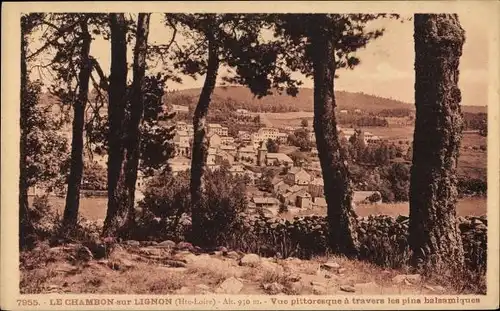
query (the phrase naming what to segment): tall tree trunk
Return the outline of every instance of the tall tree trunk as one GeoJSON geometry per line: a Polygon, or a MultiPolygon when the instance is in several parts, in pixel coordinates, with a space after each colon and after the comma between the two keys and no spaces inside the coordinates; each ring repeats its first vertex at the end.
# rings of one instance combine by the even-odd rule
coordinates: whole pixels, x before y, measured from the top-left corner
{"type": "Polygon", "coordinates": [[[194,138],[192,151],[191,172],[190,188],[192,212],[192,231],[191,242],[195,244],[203,244],[202,214],[203,214],[201,201],[202,197],[203,186],[202,182],[207,158],[208,148],[208,144],[206,134],[206,118],[212,94],[214,90],[219,66],[218,48],[213,38],[209,38],[208,47],[208,65],[206,77],[193,118],[194,138]]]}
{"type": "Polygon", "coordinates": [[[28,185],[26,168],[27,166],[27,135],[28,133],[26,123],[29,116],[29,104],[27,100],[28,94],[28,81],[26,53],[27,47],[27,40],[26,38],[28,30],[23,28],[21,35],[21,70],[20,115],[20,161],[19,165],[20,169],[19,184],[19,247],[23,246],[26,240],[33,232],[33,227],[29,219],[28,200],[28,185]]]}
{"type": "Polygon", "coordinates": [[[327,35],[319,29],[312,39],[314,91],[314,128],[324,183],[324,189],[327,206],[327,217],[329,225],[329,242],[333,250],[344,254],[350,257],[357,255],[359,248],[357,233],[357,218],[352,206],[352,188],[347,163],[341,151],[334,109],[336,105],[334,94],[334,86],[335,66],[333,38],[327,35]]]}
{"type": "Polygon", "coordinates": [[[465,39],[465,34],[455,14],[415,14],[414,20],[415,62],[415,95],[416,115],[413,148],[413,162],[411,170],[410,203],[410,246],[413,251],[412,262],[414,266],[431,265],[462,265],[464,261],[464,254],[456,217],[457,187],[456,171],[462,134],[463,120],[460,107],[461,95],[458,85],[459,61],[465,39]]]}
{"type": "Polygon", "coordinates": [[[74,105],[74,115],[72,129],[72,139],[71,156],[70,171],[68,179],[68,186],[66,198],[66,202],[63,219],[63,225],[68,226],[76,224],[78,215],[80,194],[80,189],[83,171],[83,155],[84,141],[83,137],[84,133],[85,108],[88,100],[89,82],[92,67],[89,56],[90,51],[91,37],[88,30],[87,19],[82,19],[80,23],[82,34],[82,42],[79,69],[79,84],[78,95],[74,105]]]}
{"type": "Polygon", "coordinates": [[[133,76],[130,105],[130,121],[127,127],[125,143],[125,160],[124,164],[125,176],[125,186],[127,193],[125,201],[120,203],[127,207],[127,211],[126,222],[121,230],[123,235],[127,233],[129,228],[135,224],[135,214],[134,205],[138,166],[139,161],[140,129],[139,127],[143,114],[144,107],[143,92],[144,79],[146,66],[147,44],[149,29],[150,14],[143,13],[139,13],[138,20],[136,38],[136,43],[134,53],[133,76]]]}
{"type": "Polygon", "coordinates": [[[124,208],[119,206],[120,197],[124,195],[124,190],[119,186],[121,177],[123,180],[122,164],[124,159],[123,142],[123,124],[125,116],[125,109],[127,97],[127,44],[126,40],[127,28],[125,18],[123,13],[112,13],[110,17],[111,41],[111,64],[108,97],[108,118],[109,122],[108,143],[108,202],[107,213],[104,225],[103,232],[103,236],[114,235],[119,225],[123,220],[121,217],[123,213],[124,208]]]}

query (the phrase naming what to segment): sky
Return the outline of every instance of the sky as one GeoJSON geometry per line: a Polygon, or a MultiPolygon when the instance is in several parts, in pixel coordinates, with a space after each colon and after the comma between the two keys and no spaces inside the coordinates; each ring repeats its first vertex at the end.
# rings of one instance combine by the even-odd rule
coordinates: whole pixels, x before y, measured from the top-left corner
{"type": "MultiPolygon", "coordinates": [[[[410,103],[414,103],[414,64],[413,21],[405,21],[385,19],[374,22],[371,27],[382,27],[386,29],[383,36],[369,43],[366,48],[360,50],[355,54],[361,59],[361,63],[353,70],[339,70],[335,86],[336,90],[359,92],[395,99],[410,103]]],[[[468,15],[459,15],[461,24],[466,33],[466,40],[463,47],[463,52],[460,62],[459,86],[462,92],[462,104],[487,106],[488,94],[488,80],[489,76],[488,67],[488,21],[480,16],[481,11],[471,11],[468,15]]],[[[165,44],[171,39],[171,31],[162,25],[162,15],[154,13],[151,18],[149,41],[158,44],[165,44]]],[[[91,54],[97,58],[105,72],[109,72],[110,54],[109,42],[101,39],[97,39],[92,42],[91,54]]],[[[171,82],[167,84],[170,89],[179,89],[198,88],[203,85],[203,76],[195,80],[185,76],[182,84],[171,82]]],[[[313,87],[313,81],[297,74],[302,79],[304,87],[313,87]]],[[[132,61],[132,49],[128,54],[130,65],[132,61]]]]}

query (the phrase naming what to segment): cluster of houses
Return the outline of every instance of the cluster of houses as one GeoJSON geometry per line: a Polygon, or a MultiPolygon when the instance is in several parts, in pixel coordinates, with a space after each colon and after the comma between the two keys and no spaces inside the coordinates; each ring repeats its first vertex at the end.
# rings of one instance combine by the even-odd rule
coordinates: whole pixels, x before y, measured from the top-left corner
{"type": "MultiPolygon", "coordinates": [[[[280,204],[284,204],[288,206],[293,206],[299,208],[308,208],[325,207],[327,206],[324,194],[324,183],[322,177],[314,177],[314,175],[307,172],[304,168],[296,167],[291,167],[284,176],[277,176],[272,181],[274,197],[266,197],[258,196],[251,199],[250,208],[262,208],[270,210],[277,208],[280,204]]],[[[371,203],[381,203],[381,196],[379,192],[375,191],[353,191],[353,203],[362,203],[367,201],[374,193],[378,193],[379,200],[371,203]]]]}
{"type": "MultiPolygon", "coordinates": [[[[217,166],[224,162],[228,163],[231,166],[238,163],[262,166],[293,166],[293,162],[285,153],[267,153],[267,148],[264,146],[268,139],[276,140],[282,143],[286,142],[288,135],[274,128],[260,128],[256,133],[250,133],[246,131],[239,131],[236,138],[228,135],[228,128],[217,124],[211,123],[207,126],[208,147],[207,166],[211,167],[217,166]]],[[[176,132],[174,137],[175,153],[176,157],[190,158],[194,131],[192,125],[182,121],[176,123],[176,132]]],[[[179,161],[173,161],[174,164],[179,161]]],[[[179,162],[185,163],[186,161],[179,162]]]]}
{"type": "MultiPolygon", "coordinates": [[[[286,153],[269,153],[266,144],[268,139],[275,140],[283,144],[287,142],[288,133],[296,129],[291,127],[280,130],[272,127],[264,127],[255,132],[239,131],[236,137],[229,136],[228,128],[219,124],[211,123],[207,125],[208,152],[206,163],[208,169],[216,169],[223,164],[229,167],[229,171],[234,175],[247,175],[252,182],[261,177],[260,171],[252,168],[279,167],[287,173],[276,177],[272,180],[273,190],[272,196],[268,195],[258,194],[250,198],[250,207],[259,208],[278,208],[280,204],[302,208],[322,207],[326,206],[323,190],[323,183],[319,161],[314,161],[305,167],[295,167],[294,162],[286,153]]],[[[175,151],[176,156],[168,162],[174,174],[189,169],[191,165],[191,152],[193,137],[193,125],[179,120],[176,124],[176,132],[174,137],[175,151]]],[[[356,192],[354,196],[355,202],[361,202],[374,192],[356,192]]],[[[364,138],[367,143],[379,138],[368,132],[364,132],[364,138]]],[[[340,129],[347,139],[355,134],[354,130],[340,129]]],[[[317,154],[317,149],[312,149],[311,154],[317,154]]],[[[239,113],[243,115],[246,111],[240,109],[239,113]]],[[[315,134],[311,130],[312,138],[315,134]]]]}

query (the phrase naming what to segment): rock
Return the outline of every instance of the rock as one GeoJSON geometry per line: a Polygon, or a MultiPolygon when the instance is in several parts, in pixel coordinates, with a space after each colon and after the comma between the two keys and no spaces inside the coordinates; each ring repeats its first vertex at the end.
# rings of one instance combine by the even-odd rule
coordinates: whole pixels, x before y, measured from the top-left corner
{"type": "Polygon", "coordinates": [[[201,290],[205,290],[209,291],[210,289],[211,288],[207,285],[203,284],[197,284],[195,287],[196,289],[201,290]]]}
{"type": "Polygon", "coordinates": [[[156,241],[142,241],[139,243],[143,246],[154,246],[158,244],[156,241]]]}
{"type": "Polygon", "coordinates": [[[352,292],[350,293],[356,292],[356,290],[353,286],[349,285],[341,285],[340,288],[341,291],[348,292],[352,292]]]}
{"type": "Polygon", "coordinates": [[[321,282],[313,281],[312,281],[309,283],[313,286],[326,287],[326,284],[321,282]]]}
{"type": "Polygon", "coordinates": [[[410,282],[414,284],[419,283],[421,280],[422,279],[420,274],[412,274],[410,275],[406,275],[406,279],[410,282]]]}
{"type": "Polygon", "coordinates": [[[107,266],[114,270],[122,271],[135,267],[135,263],[127,259],[123,258],[120,259],[111,261],[108,261],[107,266]]]}
{"type": "Polygon", "coordinates": [[[472,223],[474,226],[483,225],[483,223],[480,219],[476,218],[475,217],[473,221],[472,222],[472,223]]]}
{"type": "Polygon", "coordinates": [[[82,245],[77,249],[76,258],[77,259],[83,261],[88,261],[93,259],[94,257],[92,253],[89,249],[88,247],[82,245]]]}
{"type": "Polygon", "coordinates": [[[237,294],[241,291],[243,287],[243,283],[237,279],[233,277],[230,277],[220,284],[218,288],[216,289],[216,293],[229,294],[237,294]]]}
{"type": "Polygon", "coordinates": [[[445,290],[442,286],[436,285],[438,286],[432,286],[425,284],[427,285],[423,285],[423,287],[433,292],[444,292],[445,290]]]}
{"type": "Polygon", "coordinates": [[[327,293],[327,289],[325,287],[316,285],[312,287],[312,293],[316,295],[326,295],[327,293]]]}
{"type": "Polygon", "coordinates": [[[155,247],[162,248],[174,248],[176,245],[176,243],[170,240],[166,240],[161,242],[156,245],[155,246],[155,247]]]}
{"type": "Polygon", "coordinates": [[[487,226],[486,225],[481,223],[481,224],[475,226],[475,229],[479,230],[483,230],[485,231],[487,230],[487,226]]]}
{"type": "Polygon", "coordinates": [[[284,268],[280,265],[279,264],[267,261],[262,261],[260,267],[261,265],[262,270],[263,270],[268,273],[271,272],[282,274],[284,273],[284,268]]]}
{"type": "Polygon", "coordinates": [[[109,260],[105,259],[101,259],[97,261],[97,264],[103,265],[107,266],[109,264],[109,260]]]}
{"type": "Polygon", "coordinates": [[[338,274],[342,274],[346,272],[346,268],[339,268],[337,271],[338,274]]]}
{"type": "Polygon", "coordinates": [[[234,251],[229,251],[225,256],[228,258],[236,260],[238,260],[240,257],[238,253],[234,251]]]}
{"type": "Polygon", "coordinates": [[[286,278],[291,282],[297,282],[301,280],[301,276],[298,274],[291,274],[286,278]]]}
{"type": "Polygon", "coordinates": [[[241,258],[240,263],[241,266],[250,266],[254,267],[258,265],[260,262],[260,258],[258,255],[254,254],[248,254],[241,258]]]}
{"type": "Polygon", "coordinates": [[[396,276],[392,279],[393,283],[397,284],[401,284],[402,283],[406,280],[413,284],[417,283],[421,281],[421,275],[419,274],[406,275],[402,274],[403,275],[398,275],[396,276]]]}
{"type": "Polygon", "coordinates": [[[161,257],[160,256],[162,255],[162,251],[160,249],[148,247],[143,247],[142,249],[141,247],[139,251],[144,254],[155,256],[161,257]]]}
{"type": "Polygon", "coordinates": [[[191,243],[185,242],[179,242],[176,247],[179,251],[180,250],[194,251],[195,249],[191,243]]]}
{"type": "Polygon", "coordinates": [[[174,292],[177,294],[191,294],[192,292],[191,288],[185,287],[184,286],[174,292]]]}
{"type": "Polygon", "coordinates": [[[77,272],[78,270],[78,268],[74,266],[67,263],[61,263],[61,265],[58,265],[57,268],[54,269],[55,272],[66,274],[72,274],[77,272]]]}
{"type": "Polygon", "coordinates": [[[298,281],[300,282],[296,282],[292,283],[289,287],[289,291],[291,291],[287,294],[292,294],[297,295],[301,293],[303,289],[304,286],[302,282],[298,281]]]}
{"type": "Polygon", "coordinates": [[[333,277],[329,274],[327,273],[323,276],[327,279],[331,279],[333,277]]]}
{"type": "Polygon", "coordinates": [[[337,271],[342,267],[336,262],[326,262],[328,263],[321,264],[320,267],[321,269],[332,272],[337,271]]]}
{"type": "Polygon", "coordinates": [[[140,242],[135,240],[128,240],[124,242],[124,244],[129,246],[138,247],[140,246],[140,242]]]}
{"type": "Polygon", "coordinates": [[[434,286],[434,289],[439,292],[444,292],[445,290],[445,288],[441,286],[437,285],[438,286],[434,286]]]}
{"type": "Polygon", "coordinates": [[[281,293],[284,289],[284,286],[276,282],[272,282],[274,283],[267,283],[263,285],[264,290],[266,290],[269,294],[273,295],[281,293]]]}
{"type": "Polygon", "coordinates": [[[222,246],[220,247],[218,247],[217,251],[221,253],[224,257],[225,256],[228,254],[228,249],[226,247],[222,246]]]}
{"type": "Polygon", "coordinates": [[[167,272],[184,273],[188,270],[186,267],[173,267],[161,266],[157,268],[161,269],[163,271],[167,272]]]}
{"type": "Polygon", "coordinates": [[[210,287],[204,284],[199,284],[195,286],[195,294],[211,294],[211,290],[210,287]]]}

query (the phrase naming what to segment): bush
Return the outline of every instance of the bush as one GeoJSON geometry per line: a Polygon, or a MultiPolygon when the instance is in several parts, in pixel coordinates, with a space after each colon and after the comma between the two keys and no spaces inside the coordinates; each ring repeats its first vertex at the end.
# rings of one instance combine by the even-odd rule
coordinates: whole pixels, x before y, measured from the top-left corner
{"type": "Polygon", "coordinates": [[[205,188],[202,196],[201,209],[192,212],[199,212],[201,222],[199,228],[193,228],[192,234],[197,236],[193,240],[199,241],[202,246],[217,246],[225,243],[227,236],[232,234],[239,227],[241,219],[238,214],[245,212],[248,204],[246,197],[246,186],[244,178],[240,177],[233,177],[225,167],[214,171],[207,171],[204,176],[205,188]]]}
{"type": "Polygon", "coordinates": [[[374,193],[367,198],[368,202],[373,203],[379,202],[382,198],[380,193],[376,192],[374,193]]]}
{"type": "Polygon", "coordinates": [[[223,244],[228,236],[232,234],[241,219],[238,214],[245,211],[247,206],[246,194],[246,183],[244,177],[233,177],[225,167],[214,171],[207,170],[204,175],[204,189],[202,195],[200,210],[195,212],[200,212],[200,228],[192,228],[191,219],[188,215],[192,214],[189,186],[189,172],[182,173],[174,177],[170,173],[165,173],[152,178],[146,185],[143,201],[139,202],[140,211],[137,218],[137,228],[131,233],[135,239],[142,239],[163,240],[170,239],[176,241],[187,240],[195,240],[202,246],[223,244]]]}

